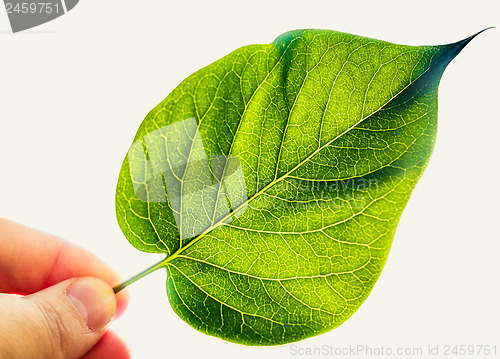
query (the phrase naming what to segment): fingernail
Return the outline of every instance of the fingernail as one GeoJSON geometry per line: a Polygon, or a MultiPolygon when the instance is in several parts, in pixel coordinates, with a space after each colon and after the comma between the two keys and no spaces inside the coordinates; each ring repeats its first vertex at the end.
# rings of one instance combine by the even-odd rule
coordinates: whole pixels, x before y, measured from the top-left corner
{"type": "Polygon", "coordinates": [[[111,287],[102,280],[94,278],[85,278],[73,284],[67,289],[66,294],[69,299],[85,321],[88,327],[92,330],[98,330],[104,327],[111,322],[116,311],[116,297],[111,287]]]}

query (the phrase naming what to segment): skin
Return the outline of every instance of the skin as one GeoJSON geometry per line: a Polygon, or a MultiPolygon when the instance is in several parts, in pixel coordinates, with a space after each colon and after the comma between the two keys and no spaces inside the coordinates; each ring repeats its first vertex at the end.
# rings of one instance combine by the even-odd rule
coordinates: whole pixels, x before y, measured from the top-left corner
{"type": "Polygon", "coordinates": [[[67,296],[69,287],[82,281],[81,277],[91,277],[82,280],[106,295],[109,311],[116,319],[125,309],[128,302],[127,291],[121,292],[115,297],[111,287],[121,281],[114,271],[92,254],[55,236],[29,228],[5,219],[0,219],[0,359],[29,358],[76,358],[95,359],[99,358],[124,359],[131,357],[125,344],[118,336],[107,330],[109,324],[96,328],[89,328],[85,320],[67,296]],[[21,296],[13,296],[8,294],[16,294],[21,296]]]}

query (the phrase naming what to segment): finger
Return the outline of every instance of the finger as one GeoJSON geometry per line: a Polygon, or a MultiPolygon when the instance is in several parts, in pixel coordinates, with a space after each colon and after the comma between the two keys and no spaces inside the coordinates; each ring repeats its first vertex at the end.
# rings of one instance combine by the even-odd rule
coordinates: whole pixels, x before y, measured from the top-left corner
{"type": "Polygon", "coordinates": [[[112,289],[104,280],[88,277],[70,279],[26,297],[4,297],[0,299],[0,358],[79,358],[89,351],[101,338],[116,311],[116,299],[112,289]]]}
{"type": "Polygon", "coordinates": [[[94,347],[85,355],[80,359],[128,359],[131,357],[128,349],[126,345],[117,335],[110,331],[108,331],[94,347]]]}
{"type": "MultiPolygon", "coordinates": [[[[120,282],[118,275],[98,258],[87,251],[73,244],[67,242],[55,236],[0,218],[0,292],[20,294],[24,295],[33,293],[72,277],[90,276],[100,278],[112,286],[120,282]]],[[[128,302],[128,292],[117,294],[118,306],[118,315],[124,310],[128,302]]]]}

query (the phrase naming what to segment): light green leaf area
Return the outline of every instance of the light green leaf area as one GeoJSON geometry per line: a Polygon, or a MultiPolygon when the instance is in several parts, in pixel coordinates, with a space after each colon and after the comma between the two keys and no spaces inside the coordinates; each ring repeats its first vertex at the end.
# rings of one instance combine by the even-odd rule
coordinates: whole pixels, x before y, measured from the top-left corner
{"type": "Polygon", "coordinates": [[[174,310],[183,320],[202,332],[234,342],[250,345],[275,345],[296,341],[332,330],[349,318],[369,295],[386,262],[400,216],[432,153],[436,135],[438,82],[446,66],[472,38],[444,46],[405,46],[338,32],[322,30],[299,30],[283,34],[271,44],[243,47],[189,76],[147,115],[122,166],[116,194],[116,208],[119,225],[129,241],[141,251],[166,253],[167,258],[155,267],[166,267],[168,297],[174,310]]]}

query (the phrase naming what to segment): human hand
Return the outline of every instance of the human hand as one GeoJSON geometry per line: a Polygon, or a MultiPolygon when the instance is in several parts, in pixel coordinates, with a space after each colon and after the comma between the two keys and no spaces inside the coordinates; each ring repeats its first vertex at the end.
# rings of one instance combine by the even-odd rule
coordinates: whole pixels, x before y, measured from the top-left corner
{"type": "Polygon", "coordinates": [[[119,282],[118,276],[105,264],[88,252],[56,237],[0,218],[0,359],[35,358],[67,359],[76,358],[95,359],[99,358],[122,359],[130,357],[127,347],[115,334],[106,331],[112,318],[124,310],[128,301],[127,292],[115,295],[111,287],[119,282]],[[7,295],[3,293],[24,295],[24,297],[7,295]]]}

